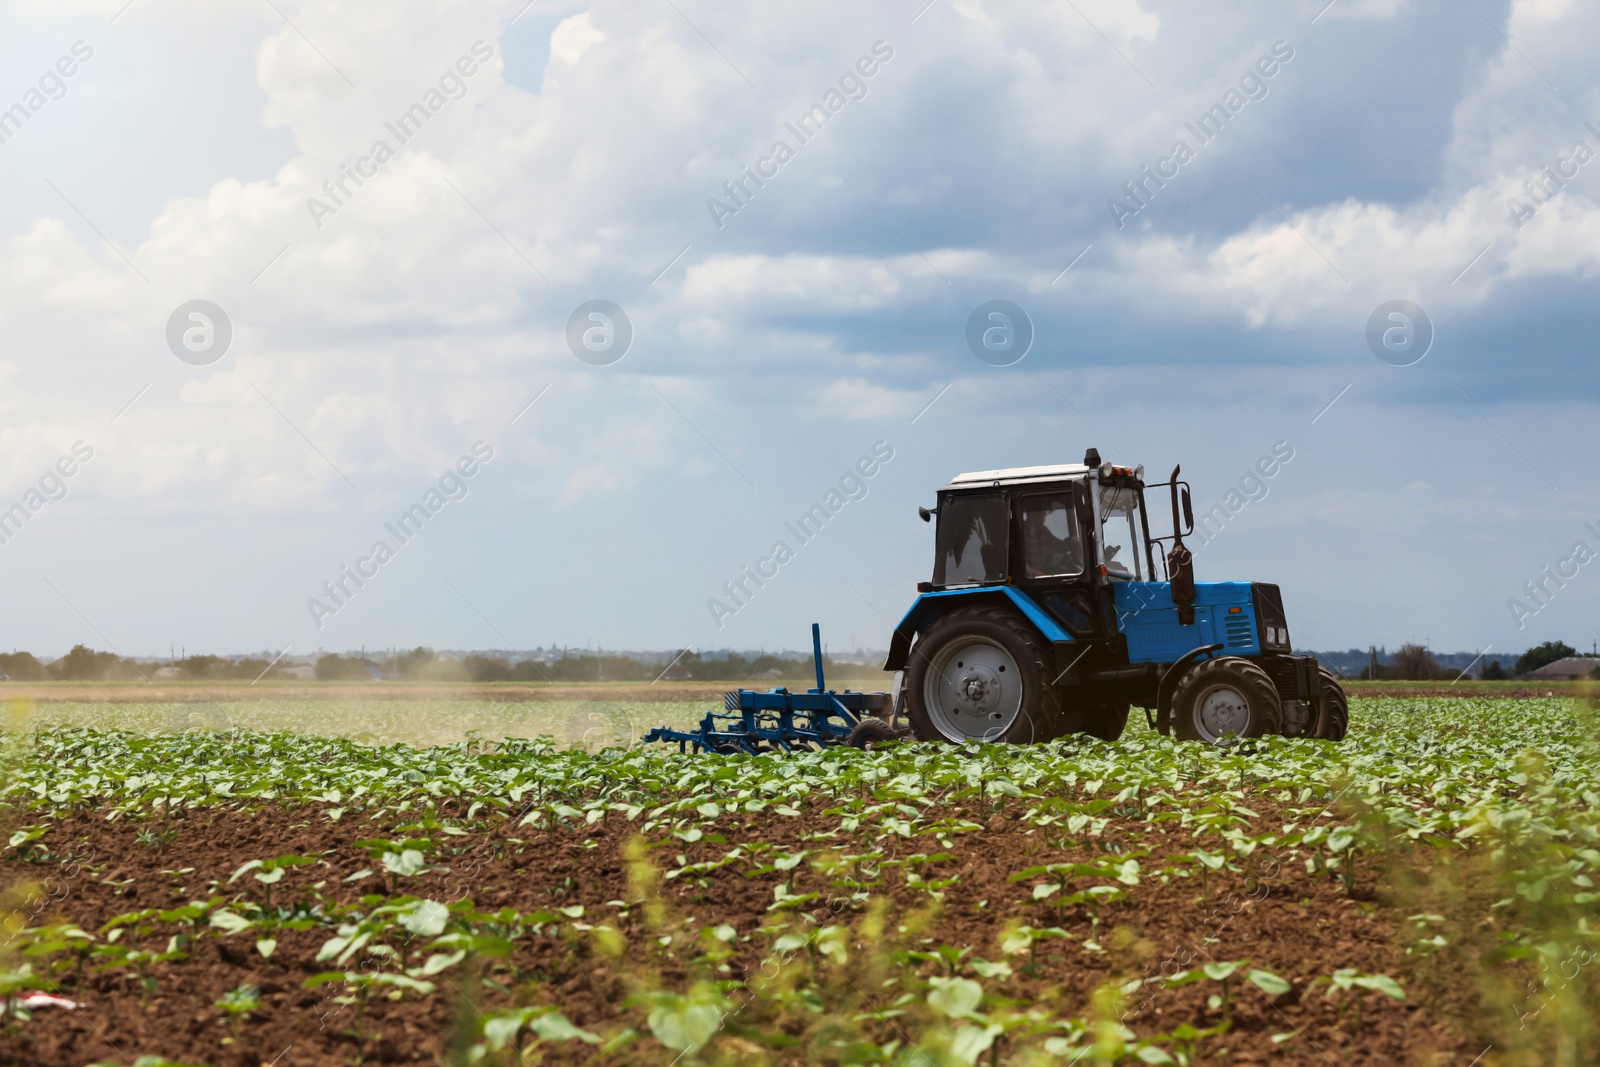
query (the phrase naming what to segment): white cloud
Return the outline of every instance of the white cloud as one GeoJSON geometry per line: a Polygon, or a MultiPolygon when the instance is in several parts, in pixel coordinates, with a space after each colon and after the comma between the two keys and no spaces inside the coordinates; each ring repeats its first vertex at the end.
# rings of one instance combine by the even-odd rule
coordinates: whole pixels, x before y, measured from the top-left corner
{"type": "Polygon", "coordinates": [[[752,303],[762,309],[805,309],[815,312],[872,309],[898,304],[924,302],[948,287],[947,277],[975,274],[988,263],[984,253],[949,250],[930,250],[926,259],[915,253],[886,258],[792,254],[776,255],[715,256],[688,268],[682,288],[682,297],[696,305],[712,304],[731,309],[752,303]]]}
{"type": "Polygon", "coordinates": [[[1567,17],[1574,5],[1572,0],[1515,0],[1512,6],[1510,22],[1513,31],[1523,28],[1531,29],[1544,25],[1559,22],[1567,17]]]}
{"type": "Polygon", "coordinates": [[[551,55],[570,66],[575,66],[590,48],[606,40],[606,35],[593,25],[590,11],[565,19],[559,23],[552,34],[550,43],[551,55]]]}
{"type": "Polygon", "coordinates": [[[1336,0],[1321,12],[1321,18],[1373,21],[1393,18],[1402,11],[1412,6],[1412,0],[1336,0]]]}
{"type": "Polygon", "coordinates": [[[911,418],[930,400],[924,390],[887,388],[860,378],[829,380],[817,393],[815,402],[826,410],[836,411],[848,417],[860,419],[911,418]]]}

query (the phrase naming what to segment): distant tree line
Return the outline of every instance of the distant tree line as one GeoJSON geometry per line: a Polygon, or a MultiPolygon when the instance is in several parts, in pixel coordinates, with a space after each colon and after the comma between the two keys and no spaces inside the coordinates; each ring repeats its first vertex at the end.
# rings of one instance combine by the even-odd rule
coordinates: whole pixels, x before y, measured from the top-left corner
{"type": "MultiPolygon", "coordinates": [[[[461,682],[583,682],[587,681],[650,682],[658,679],[719,681],[804,681],[813,678],[811,660],[768,654],[750,657],[735,653],[719,658],[688,652],[666,667],[627,656],[580,653],[560,656],[546,661],[525,660],[514,663],[501,656],[472,654],[462,658],[446,657],[420,646],[408,652],[379,657],[327,654],[316,659],[315,674],[319,680],[407,679],[461,682]]],[[[174,666],[183,679],[219,681],[282,677],[286,664],[251,657],[232,659],[210,655],[190,656],[165,664],[136,661],[78,644],[57,661],[43,662],[27,651],[0,653],[0,673],[14,681],[136,681],[149,679],[158,667],[174,666]]],[[[857,678],[878,674],[873,668],[823,658],[828,676],[857,678]]]]}
{"type": "MultiPolygon", "coordinates": [[[[13,681],[136,681],[149,678],[156,665],[141,664],[113,653],[97,651],[80,644],[73,647],[66,655],[52,662],[42,662],[29,652],[0,653],[0,671],[13,681]]],[[[172,663],[185,678],[217,680],[253,680],[267,670],[270,661],[258,658],[229,659],[208,655],[199,655],[177,660],[172,663]]]]}
{"type": "MultiPolygon", "coordinates": [[[[1418,681],[1455,679],[1461,672],[1440,666],[1426,646],[1419,644],[1405,644],[1398,649],[1390,662],[1377,664],[1375,673],[1371,664],[1362,670],[1360,677],[1365,680],[1411,680],[1418,681]]],[[[1530,675],[1534,671],[1565,658],[1578,655],[1577,650],[1560,640],[1545,642],[1522,653],[1509,673],[1497,660],[1488,660],[1480,673],[1483,680],[1503,680],[1530,675]]],[[[1590,676],[1600,680],[1599,667],[1590,676]]]]}

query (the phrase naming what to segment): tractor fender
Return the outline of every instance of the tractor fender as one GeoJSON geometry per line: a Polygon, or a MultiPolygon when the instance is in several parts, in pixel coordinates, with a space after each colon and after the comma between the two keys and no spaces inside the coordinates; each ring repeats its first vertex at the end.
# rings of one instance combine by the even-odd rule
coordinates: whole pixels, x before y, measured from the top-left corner
{"type": "Polygon", "coordinates": [[[1018,589],[1008,586],[988,586],[975,588],[938,591],[921,594],[895,628],[891,638],[889,652],[882,669],[886,671],[899,671],[907,668],[914,639],[940,618],[957,608],[998,603],[1014,607],[1055,647],[1074,642],[1074,638],[1033,599],[1018,589]]]}
{"type": "Polygon", "coordinates": [[[1167,668],[1159,683],[1157,693],[1157,727],[1164,736],[1170,733],[1171,705],[1172,695],[1183,675],[1198,661],[1224,649],[1226,645],[1217,643],[1195,648],[1181,657],[1167,668]]]}

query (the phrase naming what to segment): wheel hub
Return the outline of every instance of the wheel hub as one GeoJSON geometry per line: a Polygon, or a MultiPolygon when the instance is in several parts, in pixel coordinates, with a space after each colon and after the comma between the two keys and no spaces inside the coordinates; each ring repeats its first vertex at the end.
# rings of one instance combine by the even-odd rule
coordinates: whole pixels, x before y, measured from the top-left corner
{"type": "Polygon", "coordinates": [[[997,672],[987,666],[979,665],[964,668],[955,687],[959,705],[956,710],[975,715],[988,715],[1001,698],[1002,686],[997,672]]]}
{"type": "Polygon", "coordinates": [[[997,740],[1008,733],[1021,713],[1023,700],[1022,679],[1017,663],[1006,649],[987,638],[973,636],[957,640],[935,653],[925,684],[924,696],[926,709],[934,727],[950,741],[997,740]]]}
{"type": "Polygon", "coordinates": [[[1202,696],[1197,716],[1197,724],[1208,741],[1216,742],[1231,734],[1243,737],[1249,725],[1251,715],[1249,703],[1242,693],[1230,686],[1219,686],[1208,691],[1202,696]]]}

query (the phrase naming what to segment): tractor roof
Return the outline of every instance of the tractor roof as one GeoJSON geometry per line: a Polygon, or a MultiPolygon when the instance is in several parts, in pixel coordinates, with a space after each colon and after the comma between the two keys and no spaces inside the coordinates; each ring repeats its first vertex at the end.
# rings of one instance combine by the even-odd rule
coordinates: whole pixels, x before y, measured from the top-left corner
{"type": "Polygon", "coordinates": [[[944,489],[974,488],[981,485],[996,484],[1018,484],[1054,481],[1085,475],[1092,469],[1082,464],[1061,464],[980,471],[958,474],[944,489]]]}

